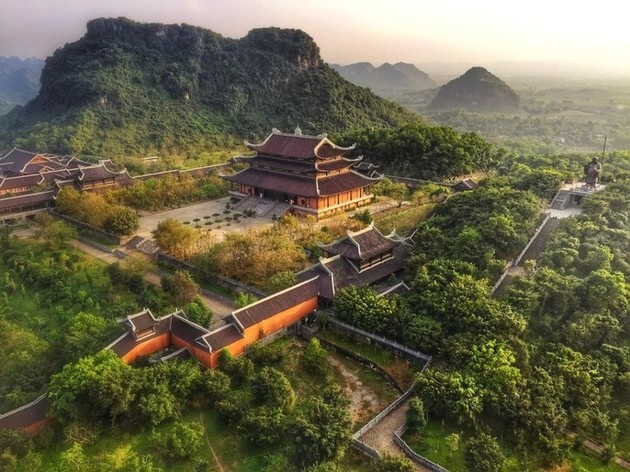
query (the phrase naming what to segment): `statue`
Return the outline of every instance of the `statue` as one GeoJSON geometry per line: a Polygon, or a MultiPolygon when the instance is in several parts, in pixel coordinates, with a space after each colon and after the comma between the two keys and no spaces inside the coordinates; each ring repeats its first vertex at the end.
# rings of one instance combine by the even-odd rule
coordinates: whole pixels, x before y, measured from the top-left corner
{"type": "Polygon", "coordinates": [[[599,162],[597,157],[593,157],[592,161],[584,166],[585,181],[587,189],[593,190],[597,186],[602,167],[599,162]]]}

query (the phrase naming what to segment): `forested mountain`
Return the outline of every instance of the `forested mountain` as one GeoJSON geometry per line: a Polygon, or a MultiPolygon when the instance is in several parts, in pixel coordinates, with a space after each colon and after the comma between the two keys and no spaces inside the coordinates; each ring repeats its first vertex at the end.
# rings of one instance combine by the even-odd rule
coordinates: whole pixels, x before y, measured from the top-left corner
{"type": "Polygon", "coordinates": [[[0,115],[4,114],[17,105],[25,104],[26,102],[35,97],[39,88],[39,77],[44,64],[43,60],[35,58],[21,59],[17,57],[0,57],[0,115]]]}
{"type": "Polygon", "coordinates": [[[334,64],[331,66],[345,79],[358,85],[376,90],[399,89],[422,90],[437,87],[437,83],[426,73],[418,69],[415,65],[407,63],[399,62],[395,64],[385,63],[378,67],[374,67],[370,62],[360,62],[351,64],[345,66],[334,64]]]}
{"type": "Polygon", "coordinates": [[[161,153],[183,154],[239,141],[244,137],[255,139],[263,137],[273,126],[288,131],[298,125],[307,133],[347,130],[367,126],[389,126],[422,119],[404,109],[344,80],[321,59],[318,46],[311,37],[299,30],[267,28],[253,30],[239,40],[225,38],[211,31],[188,25],[141,24],[124,18],[102,19],[89,21],[84,37],[57,50],[46,62],[41,79],[41,90],[35,99],[22,109],[15,110],[0,120],[0,149],[14,145],[51,152],[116,156],[161,153]]]}
{"type": "Polygon", "coordinates": [[[504,111],[518,108],[520,100],[518,94],[503,81],[482,67],[473,67],[463,75],[449,82],[441,87],[439,92],[431,104],[431,108],[440,109],[454,109],[461,108],[479,111],[504,111]]]}

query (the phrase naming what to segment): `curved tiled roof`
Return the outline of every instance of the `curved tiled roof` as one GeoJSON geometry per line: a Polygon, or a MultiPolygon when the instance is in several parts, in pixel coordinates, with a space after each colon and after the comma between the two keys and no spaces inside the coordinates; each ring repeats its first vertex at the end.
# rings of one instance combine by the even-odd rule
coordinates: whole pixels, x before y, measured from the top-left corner
{"type": "Polygon", "coordinates": [[[274,129],[270,135],[261,144],[244,143],[251,149],[260,153],[299,159],[327,158],[342,155],[352,149],[354,149],[354,145],[350,147],[344,147],[338,146],[331,142],[325,135],[315,136],[286,133],[282,133],[274,129]]]}
{"type": "Polygon", "coordinates": [[[318,285],[317,278],[313,277],[289,288],[269,296],[236,311],[232,312],[232,317],[245,329],[258,323],[280,312],[314,297],[318,296],[318,285]]]}

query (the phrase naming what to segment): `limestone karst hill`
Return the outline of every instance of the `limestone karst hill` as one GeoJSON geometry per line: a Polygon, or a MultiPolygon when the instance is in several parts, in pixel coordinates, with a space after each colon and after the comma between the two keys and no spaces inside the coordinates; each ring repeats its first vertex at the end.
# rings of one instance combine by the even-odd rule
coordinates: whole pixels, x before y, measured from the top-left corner
{"type": "Polygon", "coordinates": [[[41,76],[41,89],[35,99],[0,119],[0,150],[16,145],[49,152],[116,156],[125,155],[147,155],[157,152],[182,154],[264,136],[273,127],[289,130],[298,125],[307,133],[336,132],[367,126],[389,126],[421,119],[404,109],[344,80],[320,58],[319,48],[310,36],[299,30],[272,28],[254,29],[241,39],[230,39],[208,30],[188,25],[143,24],[123,18],[102,18],[89,21],[84,37],[58,49],[47,60],[41,76]]]}
{"type": "Polygon", "coordinates": [[[473,67],[464,74],[442,86],[430,106],[435,109],[454,109],[461,108],[478,111],[502,111],[513,110],[519,107],[519,96],[503,81],[482,67],[473,67]]]}

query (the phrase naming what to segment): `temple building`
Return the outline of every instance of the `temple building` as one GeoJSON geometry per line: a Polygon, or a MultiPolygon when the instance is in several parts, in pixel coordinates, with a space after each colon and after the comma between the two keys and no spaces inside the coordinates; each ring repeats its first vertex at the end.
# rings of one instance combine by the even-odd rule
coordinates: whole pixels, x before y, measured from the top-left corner
{"type": "Polygon", "coordinates": [[[403,271],[404,263],[410,252],[411,244],[409,240],[399,236],[394,232],[388,235],[384,235],[371,223],[368,227],[358,231],[348,231],[346,236],[327,245],[319,245],[324,255],[316,264],[300,272],[297,277],[299,282],[317,276],[319,283],[319,295],[320,303],[324,305],[330,305],[340,289],[352,285],[371,285],[386,281],[391,276],[403,271]]]}
{"type": "Polygon", "coordinates": [[[100,160],[97,165],[80,160],[75,157],[35,153],[15,148],[0,159],[0,216],[5,215],[11,216],[17,214],[35,211],[50,207],[56,194],[61,187],[71,185],[81,191],[90,190],[105,190],[116,187],[130,185],[135,181],[126,171],[115,171],[113,163],[109,160],[100,160]]]}
{"type": "Polygon", "coordinates": [[[377,173],[372,166],[363,164],[361,156],[353,159],[344,156],[356,146],[347,147],[337,146],[323,134],[317,136],[303,135],[298,127],[294,133],[283,133],[275,129],[261,144],[245,143],[248,148],[256,152],[254,157],[239,156],[239,162],[247,163],[249,167],[242,171],[222,177],[232,183],[232,193],[242,197],[251,196],[286,202],[290,204],[294,213],[311,214],[319,218],[369,203],[372,197],[368,190],[369,186],[381,180],[383,176],[377,173]]]}

